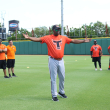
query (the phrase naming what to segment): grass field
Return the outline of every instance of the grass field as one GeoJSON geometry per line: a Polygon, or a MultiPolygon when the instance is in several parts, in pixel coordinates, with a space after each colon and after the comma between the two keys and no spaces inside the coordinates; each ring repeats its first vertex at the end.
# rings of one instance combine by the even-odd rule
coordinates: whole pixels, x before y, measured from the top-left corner
{"type": "MultiPolygon", "coordinates": [[[[64,99],[59,96],[58,97],[59,101],[57,102],[52,101],[51,97],[50,82],[50,76],[48,66],[48,56],[36,55],[37,56],[21,55],[22,56],[16,55],[15,74],[19,77],[15,77],[7,79],[4,78],[3,72],[0,68],[0,110],[110,110],[110,71],[107,70],[109,65],[109,57],[107,56],[102,56],[102,71],[99,70],[99,66],[98,65],[98,70],[96,72],[93,63],[90,57],[91,56],[64,56],[66,74],[65,72],[65,92],[68,97],[67,99],[64,99]]],[[[57,79],[57,88],[58,86],[58,77],[57,79]]]]}

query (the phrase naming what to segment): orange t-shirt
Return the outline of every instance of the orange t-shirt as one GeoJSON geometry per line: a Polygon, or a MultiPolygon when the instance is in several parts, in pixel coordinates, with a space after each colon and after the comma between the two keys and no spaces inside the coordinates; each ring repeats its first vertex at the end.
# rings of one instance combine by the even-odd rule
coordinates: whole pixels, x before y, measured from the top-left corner
{"type": "MultiPolygon", "coordinates": [[[[0,53],[0,60],[5,60],[5,52],[1,52],[3,53],[0,53]]],[[[3,49],[7,48],[4,44],[0,44],[0,49],[2,49],[3,51],[3,49]]]]}
{"type": "Polygon", "coordinates": [[[16,47],[14,45],[10,46],[8,44],[7,49],[7,59],[15,59],[15,57],[16,47]]]}
{"type": "Polygon", "coordinates": [[[107,48],[110,49],[110,46],[107,48]]]}
{"type": "Polygon", "coordinates": [[[40,43],[46,43],[47,45],[48,51],[48,55],[54,58],[62,58],[64,54],[64,49],[66,42],[68,44],[73,40],[65,36],[60,35],[56,36],[55,37],[52,33],[52,35],[48,35],[43,37],[41,37],[42,42],[40,43]]]}
{"type": "Polygon", "coordinates": [[[101,46],[99,45],[93,45],[90,50],[91,51],[93,52],[93,55],[91,56],[95,57],[99,57],[99,53],[101,49],[102,50],[101,46]]]}

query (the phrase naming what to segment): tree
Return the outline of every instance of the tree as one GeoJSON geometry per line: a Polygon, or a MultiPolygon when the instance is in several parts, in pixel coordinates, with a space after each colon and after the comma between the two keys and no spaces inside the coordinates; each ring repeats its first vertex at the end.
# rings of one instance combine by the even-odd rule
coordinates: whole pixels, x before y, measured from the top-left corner
{"type": "MultiPolygon", "coordinates": [[[[26,29],[21,28],[21,30],[19,31],[17,31],[17,40],[20,40],[25,39],[23,35],[22,34],[27,32],[28,35],[31,36],[31,32],[30,32],[26,29]]],[[[16,32],[13,32],[9,38],[8,36],[8,41],[9,39],[16,40],[16,32]]]]}
{"type": "Polygon", "coordinates": [[[96,35],[99,36],[99,37],[104,35],[105,31],[105,25],[99,21],[95,22],[97,23],[94,23],[93,28],[95,32],[96,35]]]}
{"type": "MultiPolygon", "coordinates": [[[[106,36],[105,31],[106,33],[106,28],[104,24],[102,22],[98,21],[95,23],[92,22],[88,25],[86,25],[86,35],[89,37],[99,37],[104,36],[102,37],[106,36]]],[[[68,35],[68,37],[83,37],[84,39],[85,35],[85,24],[83,25],[79,28],[75,28],[71,27],[70,29],[67,29],[67,27],[63,27],[64,29],[64,35],[68,35]]],[[[34,28],[34,36],[37,37],[41,37],[47,35],[52,34],[52,27],[51,25],[48,29],[46,26],[41,26],[43,27],[38,27],[34,28]]],[[[27,32],[29,36],[32,36],[32,32],[30,32],[26,29],[21,28],[21,30],[17,32],[17,39],[25,39],[22,34],[22,33],[26,33],[27,32]]],[[[13,40],[16,40],[15,36],[15,32],[13,32],[11,39],[13,38],[13,40]]],[[[107,25],[108,31],[108,35],[109,33],[110,27],[107,25]]],[[[59,26],[60,27],[61,27],[60,23],[59,26]]],[[[1,22],[0,25],[1,27],[1,22]]],[[[61,30],[60,33],[61,35],[61,30]]]]}
{"type": "MultiPolygon", "coordinates": [[[[41,37],[46,35],[49,34],[49,29],[47,27],[43,26],[44,27],[37,27],[34,29],[34,33],[36,37],[41,37]]],[[[51,29],[51,28],[50,27],[50,29],[51,29]]]]}
{"type": "Polygon", "coordinates": [[[18,39],[24,39],[23,33],[24,33],[28,32],[26,33],[30,36],[33,34],[26,29],[21,28],[21,30],[17,32],[18,39]]]}

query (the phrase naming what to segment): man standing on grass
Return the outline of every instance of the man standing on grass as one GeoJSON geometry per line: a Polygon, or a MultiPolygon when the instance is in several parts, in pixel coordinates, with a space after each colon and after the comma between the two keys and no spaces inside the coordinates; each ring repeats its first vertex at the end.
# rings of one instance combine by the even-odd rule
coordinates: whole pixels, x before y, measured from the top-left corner
{"type": "Polygon", "coordinates": [[[58,101],[57,94],[57,89],[56,80],[57,74],[58,72],[59,80],[59,91],[58,95],[59,95],[63,98],[67,98],[67,96],[65,94],[64,87],[65,71],[63,56],[64,56],[64,49],[66,42],[67,44],[72,43],[78,44],[82,43],[89,42],[92,40],[90,39],[85,38],[84,40],[77,40],[73,39],[75,40],[69,38],[65,36],[63,36],[59,34],[60,30],[60,27],[58,25],[54,25],[52,28],[53,34],[51,35],[47,35],[43,37],[39,38],[33,37],[29,37],[26,32],[26,34],[23,34],[23,35],[25,38],[30,40],[36,42],[46,43],[47,45],[48,50],[49,62],[49,67],[51,82],[51,88],[52,100],[54,101],[58,101]]]}
{"type": "Polygon", "coordinates": [[[15,77],[17,76],[14,74],[14,70],[15,58],[16,47],[13,45],[13,41],[11,40],[9,40],[9,45],[7,47],[7,64],[9,76],[10,79],[11,77],[10,71],[11,73],[12,71],[12,76],[15,77]]]}
{"type": "Polygon", "coordinates": [[[6,74],[6,59],[5,54],[7,51],[7,49],[5,45],[3,44],[2,43],[2,39],[0,37],[0,69],[3,69],[4,74],[4,78],[9,78],[6,74]]]}
{"type": "Polygon", "coordinates": [[[108,52],[110,55],[110,45],[108,48],[108,52]]]}
{"type": "Polygon", "coordinates": [[[102,70],[101,65],[101,61],[102,49],[100,45],[98,45],[96,40],[94,40],[94,44],[91,48],[90,50],[91,54],[92,61],[94,62],[95,70],[97,70],[97,61],[98,61],[101,72],[102,70]]]}
{"type": "MultiPolygon", "coordinates": [[[[109,56],[110,54],[110,47],[109,45],[108,50],[109,56]]],[[[108,70],[110,70],[110,56],[109,59],[109,66],[108,70]]]]}

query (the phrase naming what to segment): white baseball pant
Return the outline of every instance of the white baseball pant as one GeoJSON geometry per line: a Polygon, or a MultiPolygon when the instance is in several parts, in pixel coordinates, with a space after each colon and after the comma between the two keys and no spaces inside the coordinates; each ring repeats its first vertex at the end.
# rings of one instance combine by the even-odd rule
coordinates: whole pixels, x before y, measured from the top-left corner
{"type": "Polygon", "coordinates": [[[59,82],[59,91],[62,95],[63,94],[65,93],[64,89],[64,85],[65,73],[65,69],[63,57],[62,60],[58,61],[60,60],[55,60],[53,57],[52,59],[49,55],[49,66],[48,64],[49,68],[51,81],[51,91],[52,97],[57,97],[57,86],[56,82],[57,74],[58,72],[59,82]]]}

